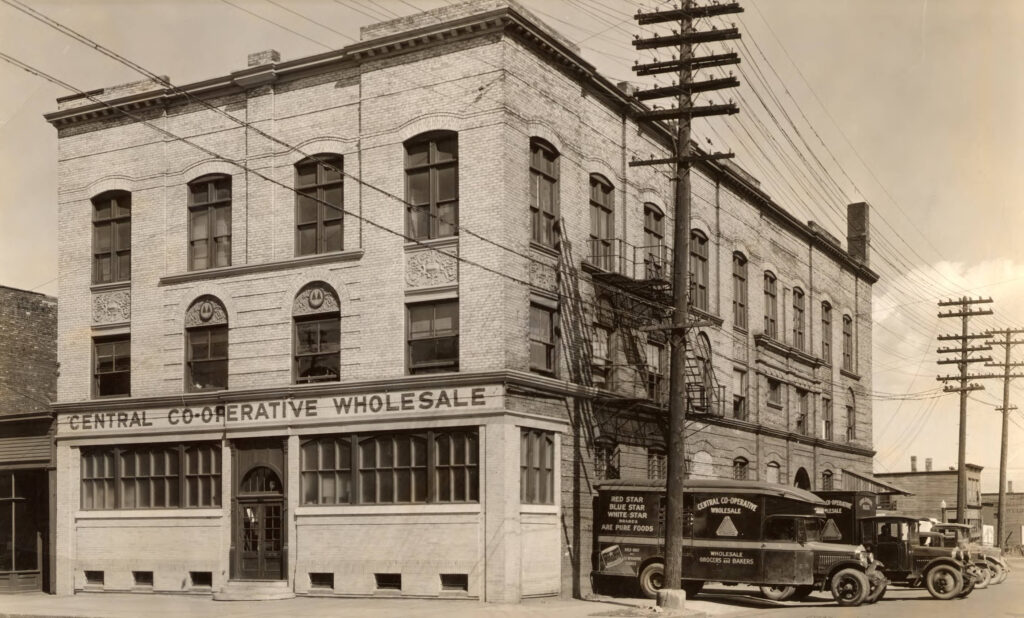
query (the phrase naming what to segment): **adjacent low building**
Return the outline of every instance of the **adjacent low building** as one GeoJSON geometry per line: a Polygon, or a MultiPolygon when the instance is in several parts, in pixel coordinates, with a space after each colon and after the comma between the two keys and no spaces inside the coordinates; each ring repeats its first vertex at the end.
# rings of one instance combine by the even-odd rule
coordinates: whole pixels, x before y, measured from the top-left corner
{"type": "MultiPolygon", "coordinates": [[[[932,459],[926,459],[924,470],[917,470],[917,457],[911,457],[911,470],[907,472],[876,473],[875,477],[879,480],[896,485],[906,490],[911,495],[899,496],[880,496],[879,508],[892,510],[910,516],[926,519],[936,519],[943,522],[957,522],[958,472],[954,466],[944,470],[932,470],[932,459]]],[[[982,510],[981,473],[984,467],[967,463],[967,490],[966,523],[973,527],[972,535],[981,540],[982,535],[982,510]]]]}
{"type": "MultiPolygon", "coordinates": [[[[1017,548],[1024,545],[1024,493],[1013,491],[1012,482],[1009,482],[1005,496],[1006,500],[1005,511],[1006,522],[1003,527],[1003,539],[994,539],[994,544],[1006,548],[1017,548]]],[[[992,526],[994,531],[998,531],[999,501],[999,492],[982,493],[982,511],[983,523],[987,526],[992,526]]]]}

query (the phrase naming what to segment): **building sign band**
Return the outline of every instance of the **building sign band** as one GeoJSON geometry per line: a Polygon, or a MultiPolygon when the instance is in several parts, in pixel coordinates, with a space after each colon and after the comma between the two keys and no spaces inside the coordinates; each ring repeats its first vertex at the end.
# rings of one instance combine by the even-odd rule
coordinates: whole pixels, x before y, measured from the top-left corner
{"type": "Polygon", "coordinates": [[[384,392],[317,398],[267,400],[123,411],[108,411],[60,414],[58,434],[80,434],[84,432],[115,432],[154,428],[170,429],[241,426],[286,425],[332,419],[341,419],[365,415],[483,410],[503,408],[502,394],[499,386],[474,387],[384,392]]]}

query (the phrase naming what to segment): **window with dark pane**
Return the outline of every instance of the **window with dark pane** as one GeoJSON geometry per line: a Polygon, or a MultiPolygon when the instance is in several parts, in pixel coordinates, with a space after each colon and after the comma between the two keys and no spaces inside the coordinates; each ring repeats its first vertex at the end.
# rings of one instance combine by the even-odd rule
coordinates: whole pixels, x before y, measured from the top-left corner
{"type": "Polygon", "coordinates": [[[848,315],[844,315],[842,321],[843,346],[842,355],[843,353],[842,364],[843,369],[849,371],[853,371],[853,325],[852,318],[848,315]]]}
{"type": "Polygon", "coordinates": [[[94,369],[93,374],[93,397],[123,396],[130,395],[131,369],[131,346],[130,335],[119,335],[110,337],[94,338],[93,343],[94,369]]]}
{"type": "Polygon", "coordinates": [[[748,325],[747,308],[748,304],[747,295],[747,261],[745,257],[742,253],[737,252],[733,254],[732,266],[733,265],[732,275],[733,287],[733,312],[734,326],[739,328],[746,329],[748,325]]]}
{"type": "Polygon", "coordinates": [[[832,306],[827,302],[823,302],[821,308],[821,324],[822,358],[826,364],[832,364],[832,306]]]}
{"type": "Polygon", "coordinates": [[[343,250],[343,159],[340,155],[320,154],[301,161],[295,167],[296,211],[296,255],[308,255],[343,250]]]}
{"type": "Polygon", "coordinates": [[[709,250],[707,237],[701,232],[697,230],[692,230],[690,240],[690,259],[689,263],[690,285],[690,300],[693,307],[707,312],[709,305],[709,296],[708,292],[709,280],[709,250]]]}
{"type": "Polygon", "coordinates": [[[669,263],[666,247],[664,243],[664,213],[654,204],[647,202],[644,206],[644,237],[642,250],[644,255],[645,279],[663,279],[667,277],[669,263]]]}
{"type": "Polygon", "coordinates": [[[534,138],[531,142],[530,185],[530,204],[532,241],[554,248],[558,246],[559,188],[559,153],[547,142],[534,138]]]}
{"type": "Polygon", "coordinates": [[[590,177],[590,246],[591,259],[595,266],[609,271],[613,270],[614,262],[614,186],[601,175],[593,174],[590,177]]]}
{"type": "Polygon", "coordinates": [[[733,460],[733,478],[737,480],[748,480],[748,472],[749,464],[748,460],[742,457],[738,457],[733,460]]]}
{"type": "Polygon", "coordinates": [[[187,383],[187,390],[191,392],[207,390],[219,390],[228,388],[228,326],[224,324],[202,327],[195,327],[186,329],[187,345],[186,353],[187,383]]]}
{"type": "Polygon", "coordinates": [[[109,191],[93,198],[93,268],[92,283],[97,284],[131,280],[131,193],[124,191],[109,191]]]}
{"type": "Polygon", "coordinates": [[[459,355],[458,331],[459,313],[457,300],[442,301],[407,305],[408,339],[408,372],[412,374],[458,371],[459,355]]]}
{"type": "Polygon", "coordinates": [[[443,131],[428,133],[414,138],[405,143],[406,154],[405,161],[407,216],[407,234],[411,239],[421,240],[453,236],[457,234],[458,214],[458,148],[457,135],[453,132],[443,131]]]}
{"type": "Polygon", "coordinates": [[[477,431],[437,431],[434,436],[434,451],[435,501],[441,503],[466,502],[475,502],[479,500],[478,490],[479,480],[479,453],[477,431]]]}
{"type": "Polygon", "coordinates": [[[771,338],[777,338],[778,334],[777,325],[777,306],[776,302],[777,294],[777,280],[773,273],[765,270],[764,277],[764,335],[771,338]]]}
{"type": "Polygon", "coordinates": [[[531,371],[547,374],[554,374],[556,361],[555,356],[556,345],[555,332],[557,321],[557,312],[553,309],[542,305],[531,303],[530,307],[529,326],[530,365],[531,371]]]}
{"type": "Polygon", "coordinates": [[[833,440],[833,409],[831,400],[825,397],[822,401],[822,409],[824,425],[824,439],[829,440],[833,440]]]}
{"type": "Polygon", "coordinates": [[[832,471],[828,470],[822,471],[822,478],[821,491],[830,491],[834,489],[833,484],[834,476],[832,471]]]}
{"type": "Polygon", "coordinates": [[[218,442],[169,445],[138,445],[82,449],[81,455],[81,509],[92,510],[216,507],[220,506],[221,448],[218,442]]]}
{"type": "Polygon", "coordinates": [[[229,266],[231,262],[231,177],[224,175],[203,176],[188,184],[189,232],[189,270],[201,270],[209,268],[229,266]]]}
{"type": "Polygon", "coordinates": [[[185,452],[186,470],[185,468],[186,500],[185,507],[212,507],[221,505],[220,487],[221,467],[221,449],[219,445],[213,444],[197,444],[186,448],[185,452]]]}
{"type": "Polygon", "coordinates": [[[302,444],[300,460],[302,504],[348,504],[353,500],[352,453],[351,439],[347,436],[329,436],[308,440],[302,444]]]}
{"type": "Polygon", "coordinates": [[[295,348],[294,357],[295,361],[296,383],[306,383],[336,381],[340,379],[340,319],[337,313],[295,318],[295,348]]]}
{"type": "Polygon", "coordinates": [[[1,470],[0,475],[0,577],[25,577],[29,571],[39,571],[42,566],[38,539],[40,534],[45,535],[47,484],[44,471],[34,470],[1,470]],[[13,576],[11,572],[22,572],[13,576]]]}
{"type": "Polygon", "coordinates": [[[792,294],[793,310],[792,341],[792,345],[799,350],[803,350],[805,345],[805,299],[804,292],[799,288],[793,288],[792,294]]]}
{"type": "Polygon", "coordinates": [[[554,475],[555,471],[554,456],[554,447],[555,433],[536,429],[521,428],[521,502],[525,504],[554,504],[554,475]]]}

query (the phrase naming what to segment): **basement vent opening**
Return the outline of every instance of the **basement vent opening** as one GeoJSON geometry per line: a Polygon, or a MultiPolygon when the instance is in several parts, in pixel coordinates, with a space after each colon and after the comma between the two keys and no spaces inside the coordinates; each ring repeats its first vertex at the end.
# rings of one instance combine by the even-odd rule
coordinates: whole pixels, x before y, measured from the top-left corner
{"type": "Polygon", "coordinates": [[[309,572],[309,578],[311,587],[315,589],[329,589],[333,590],[334,586],[334,573],[319,573],[309,572]]]}
{"type": "Polygon", "coordinates": [[[374,574],[377,590],[395,590],[400,591],[402,587],[402,578],[400,573],[376,573],[374,574]]]}
{"type": "Polygon", "coordinates": [[[135,587],[153,587],[153,571],[132,571],[135,587]]]}
{"type": "Polygon", "coordinates": [[[86,585],[91,586],[104,586],[104,571],[87,570],[83,573],[85,574],[86,585]]]}
{"type": "Polygon", "coordinates": [[[441,584],[442,591],[468,591],[468,574],[440,574],[441,584]]]}
{"type": "Polygon", "coordinates": [[[212,572],[206,571],[190,571],[189,573],[191,585],[192,588],[212,588],[212,572]]]}

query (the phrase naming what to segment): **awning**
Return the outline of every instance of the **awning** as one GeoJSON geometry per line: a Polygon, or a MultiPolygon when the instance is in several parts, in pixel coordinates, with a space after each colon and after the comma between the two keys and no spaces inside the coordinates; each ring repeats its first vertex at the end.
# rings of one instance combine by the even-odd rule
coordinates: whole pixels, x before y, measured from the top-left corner
{"type": "Polygon", "coordinates": [[[855,491],[869,491],[881,494],[913,495],[913,493],[877,479],[870,475],[861,474],[847,469],[843,469],[843,477],[842,484],[844,490],[855,491]]]}

